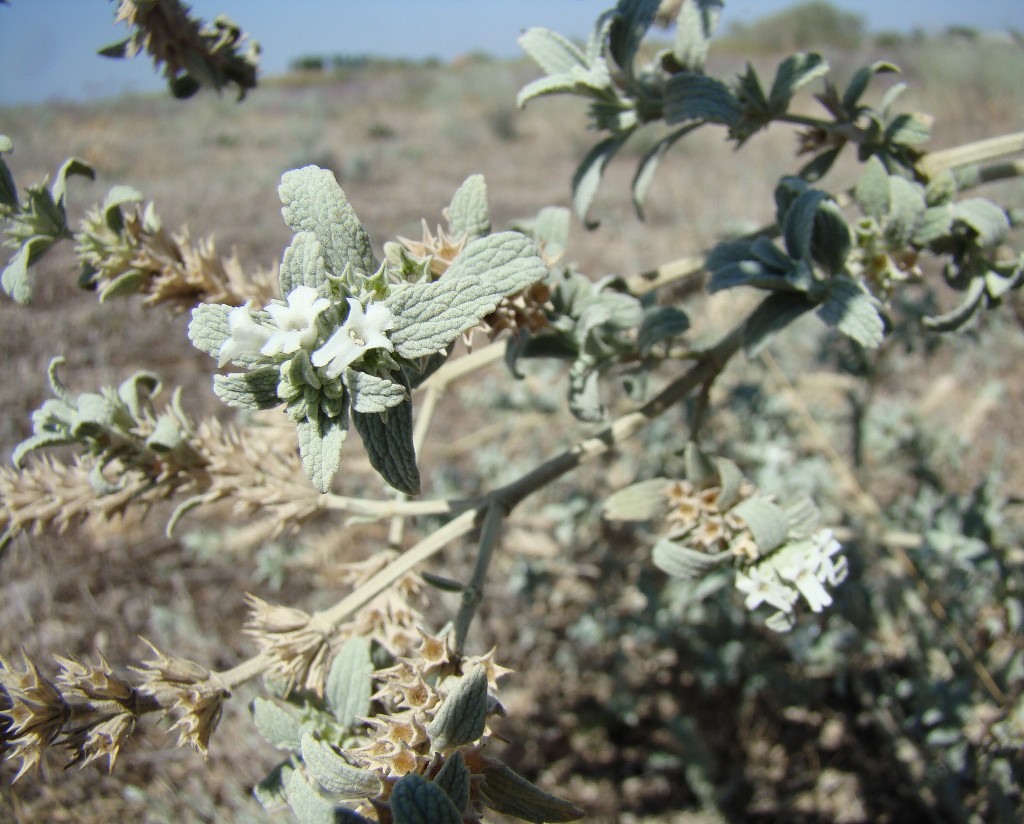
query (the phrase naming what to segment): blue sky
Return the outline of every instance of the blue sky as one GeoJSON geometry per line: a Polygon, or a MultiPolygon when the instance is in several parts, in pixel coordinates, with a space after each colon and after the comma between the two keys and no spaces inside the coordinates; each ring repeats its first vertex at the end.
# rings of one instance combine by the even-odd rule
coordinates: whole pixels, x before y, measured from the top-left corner
{"type": "MultiPolygon", "coordinates": [[[[434,56],[446,59],[477,50],[504,56],[519,54],[516,37],[525,29],[538,24],[571,36],[585,36],[598,13],[614,5],[614,0],[290,0],[190,0],[195,14],[207,19],[223,12],[241,24],[263,46],[262,70],[270,75],[284,70],[293,58],[306,54],[375,54],[416,58],[434,56]]],[[[61,99],[79,100],[125,92],[160,89],[163,84],[142,58],[127,62],[96,57],[96,49],[121,38],[124,28],[111,26],[113,3],[102,0],[11,0],[11,6],[0,5],[0,105],[61,99]]],[[[863,15],[871,30],[940,30],[954,23],[982,28],[1024,30],[1024,1],[1014,0],[838,0],[833,4],[863,15]]],[[[754,19],[792,4],[792,0],[732,0],[726,3],[723,24],[754,19]]]]}

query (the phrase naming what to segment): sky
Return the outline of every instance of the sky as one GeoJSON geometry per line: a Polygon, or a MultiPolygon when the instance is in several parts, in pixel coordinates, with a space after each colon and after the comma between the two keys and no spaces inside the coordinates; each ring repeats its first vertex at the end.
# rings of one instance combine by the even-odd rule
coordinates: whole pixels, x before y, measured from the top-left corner
{"type": "MultiPolygon", "coordinates": [[[[616,3],[612,0],[290,0],[190,0],[195,15],[209,20],[221,12],[238,22],[262,47],[261,68],[266,75],[283,72],[294,58],[305,55],[366,54],[417,59],[435,56],[445,61],[476,50],[506,57],[521,54],[515,38],[528,27],[544,26],[571,37],[586,37],[596,16],[616,3]]],[[[91,99],[134,91],[154,91],[165,87],[145,57],[126,61],[98,57],[95,50],[124,37],[124,26],[112,27],[114,3],[102,0],[9,0],[10,5],[0,5],[0,105],[91,99]]],[[[939,31],[951,25],[965,25],[984,30],[1024,29],[1024,0],[834,0],[833,5],[863,16],[870,30],[939,31]]],[[[792,0],[728,0],[721,24],[749,21],[792,5],[792,0]]]]}

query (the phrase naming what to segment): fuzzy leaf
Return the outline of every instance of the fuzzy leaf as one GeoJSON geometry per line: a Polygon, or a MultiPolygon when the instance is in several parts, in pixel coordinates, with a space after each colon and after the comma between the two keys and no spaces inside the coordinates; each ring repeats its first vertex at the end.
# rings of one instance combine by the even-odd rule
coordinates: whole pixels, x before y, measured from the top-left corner
{"type": "Polygon", "coordinates": [[[16,302],[20,304],[27,304],[31,301],[32,291],[32,279],[28,273],[29,266],[51,248],[54,243],[54,239],[47,236],[38,236],[27,240],[11,258],[0,277],[0,284],[5,292],[16,302]]]}
{"type": "Polygon", "coordinates": [[[895,144],[907,146],[917,145],[929,141],[931,134],[930,122],[922,115],[915,113],[906,113],[896,116],[886,129],[885,136],[887,141],[895,144]]]}
{"type": "Polygon", "coordinates": [[[398,320],[390,335],[396,353],[409,359],[429,356],[443,348],[494,310],[505,296],[512,295],[547,276],[547,267],[538,255],[531,239],[517,232],[503,232],[475,240],[466,247],[441,279],[434,283],[409,284],[394,288],[384,303],[398,320]]]}
{"type": "Polygon", "coordinates": [[[732,555],[727,551],[711,555],[682,545],[674,540],[665,538],[658,541],[652,549],[652,561],[657,567],[670,576],[686,580],[694,580],[704,576],[712,569],[727,561],[732,555]]]}
{"type": "Polygon", "coordinates": [[[926,209],[923,188],[919,185],[895,176],[890,178],[889,189],[890,194],[889,213],[885,222],[885,236],[888,243],[896,247],[908,244],[920,228],[926,209]]]}
{"type": "Polygon", "coordinates": [[[316,738],[307,731],[301,738],[301,751],[303,761],[316,782],[327,791],[346,799],[369,798],[377,795],[381,789],[381,781],[374,772],[352,766],[339,754],[330,747],[316,738]]]}
{"type": "Polygon", "coordinates": [[[537,824],[574,821],[583,817],[583,812],[570,802],[545,792],[503,764],[491,764],[484,767],[481,789],[486,798],[485,803],[497,812],[537,824]]]}
{"type": "Polygon", "coordinates": [[[296,234],[291,243],[285,250],[279,273],[279,288],[282,296],[287,296],[296,288],[303,285],[318,289],[323,296],[326,292],[327,276],[322,246],[315,235],[309,232],[301,232],[296,234]]]}
{"type": "Polygon", "coordinates": [[[488,701],[486,669],[481,665],[477,665],[467,673],[463,674],[457,684],[445,698],[427,729],[434,751],[442,751],[460,746],[478,740],[483,734],[486,722],[486,713],[488,701]]]}
{"type": "Polygon", "coordinates": [[[836,275],[829,281],[827,298],[818,310],[818,315],[827,325],[835,327],[855,341],[868,348],[877,348],[884,338],[885,324],[870,293],[860,283],[845,275],[836,275]]]}
{"type": "Polygon", "coordinates": [[[600,223],[587,220],[587,215],[595,197],[606,166],[612,157],[625,142],[629,135],[628,131],[627,133],[610,137],[594,146],[581,162],[573,174],[572,183],[572,201],[574,211],[580,221],[589,229],[596,228],[600,223]]]}
{"type": "Polygon", "coordinates": [[[858,103],[872,78],[877,74],[888,73],[897,73],[901,70],[891,62],[879,61],[868,66],[860,68],[854,75],[843,96],[842,104],[850,113],[858,103]]]}
{"type": "Polygon", "coordinates": [[[266,367],[250,371],[214,375],[214,393],[227,405],[236,408],[259,410],[274,408],[282,403],[282,399],[277,396],[277,388],[280,378],[280,373],[278,367],[266,367]]]}
{"type": "Polygon", "coordinates": [[[655,177],[655,173],[662,158],[671,146],[684,136],[692,132],[702,124],[698,123],[690,123],[662,138],[652,147],[642,159],[632,182],[632,197],[635,210],[640,219],[644,219],[643,205],[649,188],[655,177]]]}
{"type": "Polygon", "coordinates": [[[834,201],[829,199],[822,202],[816,214],[811,249],[813,259],[829,273],[834,273],[843,270],[852,245],[852,233],[839,207],[834,201]]]}
{"type": "Polygon", "coordinates": [[[724,457],[715,457],[715,463],[717,470],[720,491],[716,499],[716,505],[721,512],[731,509],[738,499],[744,477],[742,472],[734,462],[724,457]]]}
{"type": "Polygon", "coordinates": [[[420,491],[420,477],[412,437],[412,403],[408,400],[388,410],[385,415],[353,413],[353,421],[366,449],[371,464],[387,483],[406,494],[417,495],[420,491]]]}
{"type": "Polygon", "coordinates": [[[308,417],[297,424],[300,455],[305,473],[317,490],[324,494],[329,491],[333,478],[340,464],[340,456],[343,445],[348,433],[348,410],[344,408],[339,416],[331,417],[320,415],[311,421],[308,417]]]}
{"type": "Polygon", "coordinates": [[[348,640],[334,658],[325,684],[325,698],[336,720],[343,729],[349,728],[359,719],[369,714],[373,689],[372,673],[374,668],[370,655],[370,642],[366,637],[356,636],[348,640]]]}
{"type": "Polygon", "coordinates": [[[785,113],[794,94],[801,88],[815,79],[828,73],[830,65],[817,53],[797,53],[786,58],[778,67],[774,81],[768,97],[768,106],[776,116],[785,113]]]}
{"type": "Polygon", "coordinates": [[[353,411],[365,414],[380,413],[401,403],[408,398],[408,393],[403,386],[391,380],[355,370],[350,369],[345,372],[345,384],[349,391],[353,411]]]}
{"type": "Polygon", "coordinates": [[[1010,228],[1008,219],[1004,210],[987,200],[980,198],[972,198],[956,203],[953,207],[953,219],[961,222],[970,227],[977,235],[977,244],[983,247],[990,247],[1003,242],[1010,228]]]}
{"type": "Polygon", "coordinates": [[[776,549],[785,542],[789,528],[789,520],[784,510],[775,503],[759,497],[749,497],[732,508],[731,512],[742,519],[750,530],[761,554],[766,554],[776,549]]]}
{"type": "Polygon", "coordinates": [[[418,774],[409,773],[396,783],[389,800],[394,824],[462,824],[463,816],[454,804],[440,787],[428,781],[418,774]]]}
{"type": "Polygon", "coordinates": [[[469,808],[471,784],[471,775],[467,767],[461,750],[456,750],[445,762],[435,776],[433,780],[446,794],[459,812],[464,814],[469,808]]]}
{"type": "Polygon", "coordinates": [[[469,177],[459,188],[454,195],[447,211],[450,231],[454,237],[466,236],[471,240],[489,234],[491,227],[491,223],[488,205],[486,184],[483,175],[476,174],[469,177]]]}
{"type": "Polygon", "coordinates": [[[676,34],[673,47],[673,55],[681,67],[688,70],[702,70],[708,54],[710,41],[719,19],[723,4],[722,0],[684,0],[676,17],[676,34]]]}
{"type": "Polygon", "coordinates": [[[667,490],[672,481],[665,478],[655,478],[649,480],[638,482],[618,490],[607,498],[603,506],[603,514],[606,519],[614,521],[641,521],[650,519],[665,511],[667,500],[667,490]]]}
{"type": "Polygon", "coordinates": [[[274,700],[258,697],[252,702],[251,709],[254,723],[257,729],[270,744],[276,748],[299,751],[302,733],[302,722],[297,709],[293,707],[274,700]]]}
{"type": "Polygon", "coordinates": [[[816,221],[820,205],[829,198],[826,192],[814,189],[807,189],[796,197],[785,213],[783,231],[786,250],[792,258],[799,260],[810,260],[812,256],[812,246],[816,221]]]}
{"type": "Polygon", "coordinates": [[[741,112],[739,104],[729,87],[717,79],[695,72],[684,72],[671,76],[666,87],[664,106],[664,120],[669,126],[690,121],[709,121],[726,125],[733,125],[738,119],[741,112]]]}
{"type": "Polygon", "coordinates": [[[518,38],[519,44],[547,75],[556,75],[570,72],[575,68],[587,68],[586,56],[570,41],[558,33],[539,27],[529,29],[518,38]]]}
{"type": "Polygon", "coordinates": [[[368,236],[332,172],[312,165],[283,174],[279,188],[280,199],[284,205],[282,213],[287,224],[295,233],[310,232],[321,245],[327,271],[335,275],[341,275],[349,264],[358,275],[370,276],[378,269],[368,236]]]}
{"type": "Polygon", "coordinates": [[[881,160],[876,156],[872,156],[866,163],[854,190],[854,196],[862,212],[867,216],[880,222],[889,209],[890,193],[890,179],[887,171],[881,160]]]}
{"type": "Polygon", "coordinates": [[[285,788],[285,784],[290,773],[295,771],[290,759],[280,763],[253,787],[253,794],[264,810],[271,812],[287,804],[287,798],[285,788]]]}
{"type": "Polygon", "coordinates": [[[984,278],[976,277],[971,280],[961,303],[953,309],[940,315],[924,317],[923,322],[924,326],[932,331],[941,332],[954,331],[962,327],[973,318],[981,306],[981,302],[986,290],[984,278]]]}
{"type": "Polygon", "coordinates": [[[767,297],[751,314],[744,326],[744,351],[748,358],[754,358],[776,334],[809,310],[814,308],[815,304],[802,295],[780,292],[767,297]]]}
{"type": "Polygon", "coordinates": [[[645,314],[637,334],[637,345],[641,354],[648,355],[655,345],[679,336],[689,329],[690,325],[689,317],[684,311],[675,306],[667,305],[657,307],[645,314]]]}
{"type": "Polygon", "coordinates": [[[95,172],[91,166],[83,161],[76,158],[70,158],[60,167],[50,188],[51,194],[54,202],[63,212],[65,204],[67,181],[68,176],[73,175],[83,176],[95,180],[95,172]]]}
{"type": "Polygon", "coordinates": [[[629,73],[642,39],[653,22],[661,0],[619,0],[616,10],[616,18],[609,32],[609,49],[616,63],[629,73]]]}
{"type": "Polygon", "coordinates": [[[368,820],[354,811],[336,805],[319,794],[307,781],[300,770],[293,770],[285,781],[285,792],[288,803],[298,820],[298,824],[371,824],[368,820]]]}

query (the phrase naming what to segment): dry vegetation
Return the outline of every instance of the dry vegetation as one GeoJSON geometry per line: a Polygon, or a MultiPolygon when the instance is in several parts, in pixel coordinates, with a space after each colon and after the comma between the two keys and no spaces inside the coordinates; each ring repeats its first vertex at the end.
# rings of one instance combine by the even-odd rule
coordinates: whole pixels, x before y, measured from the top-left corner
{"type": "MultiPolygon", "coordinates": [[[[586,807],[592,821],[682,821],[681,809],[699,809],[685,747],[706,747],[731,793],[727,805],[741,821],[901,821],[921,810],[900,770],[912,772],[852,710],[830,696],[806,716],[787,715],[786,696],[766,694],[739,712],[734,691],[694,683],[683,642],[665,647],[639,629],[653,573],[633,535],[602,529],[581,501],[633,478],[627,460],[559,485],[514,518],[474,642],[481,650],[496,642],[501,660],[519,672],[506,682],[508,761],[586,807]],[[586,618],[597,610],[621,622],[620,637],[590,638],[586,618]],[[620,712],[627,691],[636,703],[620,712]]],[[[473,172],[486,175],[495,225],[503,226],[548,204],[567,204],[572,169],[590,143],[581,109],[545,100],[515,112],[514,91],[534,73],[526,65],[472,61],[452,66],[374,66],[332,78],[292,77],[267,81],[242,105],[207,95],[189,103],[150,97],[0,110],[0,128],[17,147],[10,163],[20,184],[41,179],[71,154],[95,164],[99,181],[73,180],[69,202],[76,217],[115,183],[132,184],[154,201],[168,229],[187,223],[195,237],[213,231],[220,250],[236,249],[246,268],[272,264],[289,239],[275,192],[282,171],[312,162],[333,168],[377,246],[397,235],[418,237],[421,217],[435,225],[456,186],[473,172]]],[[[349,534],[321,522],[305,534],[247,545],[242,525],[188,518],[174,539],[162,537],[164,512],[157,510],[107,528],[19,539],[1,562],[0,649],[47,661],[48,652],[88,657],[99,649],[112,662],[130,662],[143,653],[140,634],[167,650],[221,669],[253,652],[241,634],[245,592],[307,608],[325,605],[345,591],[336,574],[338,560],[361,557],[385,540],[383,528],[365,526],[349,534]]],[[[127,300],[103,305],[75,288],[69,248],[46,259],[31,308],[0,302],[5,351],[0,367],[0,455],[30,433],[29,414],[46,398],[45,367],[51,356],[67,357],[66,379],[77,392],[117,383],[142,366],[185,388],[184,404],[196,417],[226,414],[209,391],[209,359],[187,344],[185,318],[127,300]]],[[[249,723],[243,695],[228,708],[206,763],[156,728],[140,734],[109,776],[92,768],[64,773],[56,760],[12,787],[10,765],[0,766],[0,819],[15,822],[212,822],[268,820],[247,794],[275,759],[249,723]]],[[[639,272],[705,247],[723,232],[759,225],[771,217],[773,181],[793,164],[793,136],[776,126],[738,157],[713,134],[700,135],[665,161],[652,192],[646,224],[635,219],[626,195],[633,165],[620,159],[611,169],[594,210],[603,226],[591,235],[577,228],[569,256],[594,277],[639,272]]],[[[1001,452],[1008,492],[1024,489],[1024,459],[1008,445],[1024,443],[1022,341],[1012,306],[974,334],[945,343],[930,357],[915,352],[890,360],[876,394],[899,401],[969,445],[957,487],[971,488],[1001,452]],[[997,389],[998,403],[979,402],[997,389]]],[[[481,473],[485,482],[538,459],[575,431],[551,372],[533,368],[526,384],[509,387],[499,370],[454,393],[423,464],[429,494],[451,491],[481,473]],[[471,452],[496,441],[513,466],[492,451],[471,452]],[[544,399],[543,409],[521,406],[534,392],[544,399]]],[[[907,104],[936,114],[936,147],[1024,127],[1024,99],[1019,83],[993,89],[984,45],[966,43],[962,76],[935,79],[942,43],[901,46],[913,91],[907,104]]],[[[896,496],[902,481],[868,465],[861,476],[877,496],[896,496]]],[[[694,312],[706,330],[737,312],[732,295],[694,312]]],[[[830,406],[812,376],[797,386],[836,420],[845,414],[841,403],[830,406]]],[[[436,571],[459,575],[471,554],[468,547],[449,550],[436,571]]],[[[434,596],[432,615],[442,624],[453,608],[452,596],[434,596]]],[[[779,360],[791,375],[819,368],[793,354],[779,360]]],[[[867,53],[828,56],[850,66],[872,58],[867,53]]],[[[729,387],[764,366],[747,364],[730,376],[729,387]]],[[[355,453],[346,486],[364,479],[355,453]]],[[[848,456],[842,432],[834,445],[848,456]]]]}

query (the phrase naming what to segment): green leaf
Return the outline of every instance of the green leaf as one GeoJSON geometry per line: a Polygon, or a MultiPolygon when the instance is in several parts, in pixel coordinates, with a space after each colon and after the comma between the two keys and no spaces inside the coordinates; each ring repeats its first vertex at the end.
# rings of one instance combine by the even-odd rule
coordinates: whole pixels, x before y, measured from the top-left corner
{"type": "Polygon", "coordinates": [[[405,401],[409,396],[404,386],[391,380],[355,370],[349,369],[345,373],[345,384],[349,391],[353,411],[365,414],[381,413],[405,401]]]}
{"type": "Polygon", "coordinates": [[[129,44],[131,44],[133,38],[129,37],[101,48],[97,52],[98,55],[110,58],[123,58],[127,57],[129,44]]]}
{"type": "Polygon", "coordinates": [[[486,798],[485,803],[497,812],[537,824],[574,821],[583,817],[583,812],[570,802],[545,792],[503,764],[488,763],[484,769],[481,789],[486,798]]]}
{"type": "Polygon", "coordinates": [[[465,236],[471,240],[488,234],[492,228],[488,206],[486,184],[483,175],[476,174],[469,177],[455,193],[447,212],[450,232],[455,237],[465,236]]]}
{"type": "Polygon", "coordinates": [[[655,478],[632,484],[616,491],[605,500],[602,510],[604,518],[614,521],[642,521],[658,516],[665,511],[667,503],[667,491],[671,481],[665,478],[655,478]]]}
{"type": "Polygon", "coordinates": [[[369,277],[378,269],[368,236],[332,172],[313,165],[284,173],[279,188],[279,195],[283,205],[282,213],[287,224],[296,233],[311,232],[321,246],[327,271],[339,277],[349,264],[357,274],[369,277]]]}
{"type": "Polygon", "coordinates": [[[273,747],[299,752],[302,732],[302,720],[296,708],[271,699],[256,697],[251,706],[253,720],[257,729],[273,747]]]}
{"type": "Polygon", "coordinates": [[[845,275],[836,275],[829,280],[827,298],[818,310],[818,315],[827,325],[835,327],[852,339],[869,348],[877,348],[884,338],[885,324],[870,293],[860,283],[845,275]]]}
{"type": "Polygon", "coordinates": [[[541,27],[528,28],[518,39],[519,44],[547,75],[557,75],[571,72],[575,68],[587,68],[588,62],[584,54],[568,39],[557,33],[541,27]]]}
{"type": "Polygon", "coordinates": [[[904,146],[912,146],[927,142],[931,136],[930,122],[917,113],[904,113],[894,118],[885,130],[885,138],[887,142],[904,146]]]}
{"type": "Polygon", "coordinates": [[[690,123],[662,138],[647,152],[640,162],[632,183],[632,197],[635,210],[640,220],[644,219],[643,205],[661,159],[671,146],[684,136],[692,132],[704,124],[700,123],[690,123]]]}
{"type": "Polygon", "coordinates": [[[703,69],[708,53],[711,38],[717,26],[723,4],[722,0],[684,0],[676,17],[676,34],[673,46],[673,55],[676,61],[683,69],[699,71],[703,69]]]}
{"type": "Polygon", "coordinates": [[[814,260],[830,273],[838,272],[843,270],[852,245],[852,233],[838,205],[833,200],[825,200],[820,205],[816,215],[812,240],[812,255],[814,260]]]}
{"type": "Polygon", "coordinates": [[[354,636],[348,640],[334,658],[325,685],[325,698],[335,718],[344,730],[350,728],[360,719],[369,715],[373,690],[372,674],[374,667],[371,659],[369,638],[354,636]]]}
{"type": "Polygon", "coordinates": [[[477,239],[468,244],[440,280],[434,283],[405,284],[394,287],[384,302],[398,321],[389,336],[398,355],[409,359],[429,356],[442,349],[493,311],[505,296],[512,295],[543,279],[548,271],[532,240],[519,232],[504,232],[477,239]]]}
{"type": "Polygon", "coordinates": [[[828,150],[820,153],[802,167],[798,172],[798,176],[809,183],[817,182],[830,170],[844,149],[844,145],[840,145],[828,150]]]}
{"type": "Polygon", "coordinates": [[[616,10],[616,15],[609,33],[608,43],[611,55],[619,66],[631,73],[633,62],[643,38],[653,22],[661,0],[619,0],[616,10]]]}
{"type": "Polygon", "coordinates": [[[305,285],[318,290],[322,296],[326,296],[328,281],[322,246],[312,232],[299,232],[285,250],[279,273],[279,286],[281,295],[287,297],[296,287],[305,285]]]}
{"type": "Polygon", "coordinates": [[[744,478],[743,474],[737,465],[732,461],[723,457],[715,457],[715,464],[717,471],[720,491],[716,499],[716,505],[720,512],[731,509],[738,500],[744,478]]]}
{"type": "Polygon", "coordinates": [[[637,334],[637,345],[641,355],[648,355],[655,345],[679,336],[689,329],[690,323],[688,315],[676,306],[666,305],[657,307],[645,314],[637,334]]]}
{"type": "Polygon", "coordinates": [[[785,247],[790,256],[797,260],[812,260],[812,247],[816,222],[820,207],[829,198],[826,192],[809,188],[798,195],[786,211],[783,228],[785,247]]]}
{"type": "Polygon", "coordinates": [[[774,336],[808,311],[815,308],[816,304],[802,295],[778,292],[766,298],[751,314],[744,325],[744,350],[748,358],[754,358],[774,336]]]}
{"type": "Polygon", "coordinates": [[[923,186],[893,175],[890,179],[890,200],[889,213],[885,221],[884,233],[886,240],[891,246],[898,247],[907,245],[918,231],[926,210],[923,186]]]}
{"type": "Polygon", "coordinates": [[[251,371],[230,373],[225,375],[220,374],[214,375],[214,393],[228,406],[241,409],[262,410],[273,408],[281,404],[282,400],[277,393],[280,376],[278,367],[264,367],[251,371]]]}
{"type": "Polygon", "coordinates": [[[431,739],[431,746],[436,751],[445,751],[476,741],[484,734],[488,701],[486,668],[479,664],[461,676],[456,685],[445,698],[427,729],[431,739]]]}
{"type": "Polygon", "coordinates": [[[745,499],[732,508],[731,512],[742,519],[750,531],[762,556],[780,547],[786,540],[789,528],[789,520],[785,511],[778,505],[764,498],[754,496],[745,499]]]}
{"type": "Polygon", "coordinates": [[[456,750],[445,761],[441,768],[434,777],[433,782],[442,789],[460,813],[465,814],[469,808],[471,784],[471,775],[467,767],[461,750],[456,750]]]}
{"type": "Polygon", "coordinates": [[[289,774],[294,770],[290,759],[279,764],[254,786],[253,794],[264,810],[271,812],[287,804],[287,798],[285,790],[285,784],[289,774]]]}
{"type": "Polygon", "coordinates": [[[232,307],[221,304],[202,304],[192,309],[188,332],[188,336],[193,346],[211,356],[218,357],[221,347],[231,336],[230,325],[228,317],[232,307]]]}
{"type": "Polygon", "coordinates": [[[563,207],[548,206],[541,209],[532,225],[532,233],[535,241],[549,259],[557,256],[563,253],[568,243],[570,226],[571,211],[563,207]]]}
{"type": "Polygon", "coordinates": [[[463,816],[441,788],[415,773],[406,775],[395,784],[390,799],[391,810],[394,824],[462,824],[463,816]]]}
{"type": "Polygon", "coordinates": [[[972,319],[981,307],[982,300],[986,292],[986,285],[983,277],[975,277],[970,281],[963,300],[958,306],[948,312],[939,315],[924,317],[923,322],[924,326],[933,332],[947,332],[954,331],[962,327],[972,319]]]}
{"type": "Polygon", "coordinates": [[[708,121],[731,126],[737,122],[741,113],[739,104],[729,87],[719,80],[694,72],[682,72],[671,77],[666,86],[664,105],[664,119],[667,125],[672,125],[694,121],[708,121]]]}
{"type": "Polygon", "coordinates": [[[0,277],[0,284],[5,292],[17,303],[25,305],[31,301],[32,293],[32,279],[28,273],[29,266],[50,248],[54,242],[52,238],[43,236],[37,236],[26,241],[10,260],[0,277]]]}
{"type": "Polygon", "coordinates": [[[50,190],[53,201],[63,212],[65,206],[64,202],[66,197],[67,177],[71,175],[85,176],[91,180],[95,180],[95,172],[91,166],[83,161],[76,158],[69,158],[59,169],[51,186],[50,190]]]}
{"type": "Polygon", "coordinates": [[[353,422],[363,441],[371,464],[389,485],[407,494],[416,495],[420,493],[420,477],[412,437],[412,404],[408,400],[387,411],[386,415],[353,413],[353,422]]]}
{"type": "Polygon", "coordinates": [[[829,65],[819,54],[801,52],[787,57],[778,67],[774,81],[768,97],[768,107],[777,116],[785,113],[794,94],[801,88],[815,79],[828,73],[829,65]]]}
{"type": "Polygon", "coordinates": [[[588,229],[596,228],[600,223],[587,220],[587,215],[595,197],[606,166],[610,160],[626,141],[630,132],[605,139],[592,148],[577,167],[572,177],[572,199],[574,212],[588,229]]]}
{"type": "Polygon", "coordinates": [[[367,819],[351,810],[337,805],[320,795],[307,781],[300,770],[293,770],[285,781],[285,792],[288,803],[300,824],[371,824],[367,819]]]}
{"type": "Polygon", "coordinates": [[[695,580],[704,576],[711,570],[728,561],[732,556],[728,551],[712,554],[698,551],[682,545],[674,540],[663,538],[656,543],[652,550],[652,560],[654,565],[670,576],[684,580],[695,580]]]}
{"type": "Polygon", "coordinates": [[[885,61],[878,61],[860,69],[854,74],[841,102],[848,112],[852,113],[874,75],[886,73],[899,73],[899,68],[895,65],[885,61]]]}
{"type": "Polygon", "coordinates": [[[312,776],[322,788],[344,799],[370,798],[378,795],[382,787],[379,777],[372,771],[358,768],[350,764],[339,754],[330,747],[316,738],[311,733],[307,732],[302,735],[301,742],[302,759],[312,776]]]}
{"type": "Polygon", "coordinates": [[[854,190],[854,196],[862,212],[867,216],[881,222],[884,215],[889,211],[890,191],[890,179],[887,171],[881,160],[876,156],[872,156],[867,161],[854,190]]]}
{"type": "Polygon", "coordinates": [[[967,225],[976,233],[978,246],[991,247],[1003,242],[1008,234],[1010,226],[1005,211],[990,201],[980,198],[971,198],[954,204],[952,213],[953,219],[967,225]]]}
{"type": "Polygon", "coordinates": [[[316,489],[322,493],[327,493],[340,464],[340,454],[348,433],[348,411],[346,407],[337,417],[318,415],[312,420],[308,417],[297,424],[300,455],[304,470],[316,489]]]}

